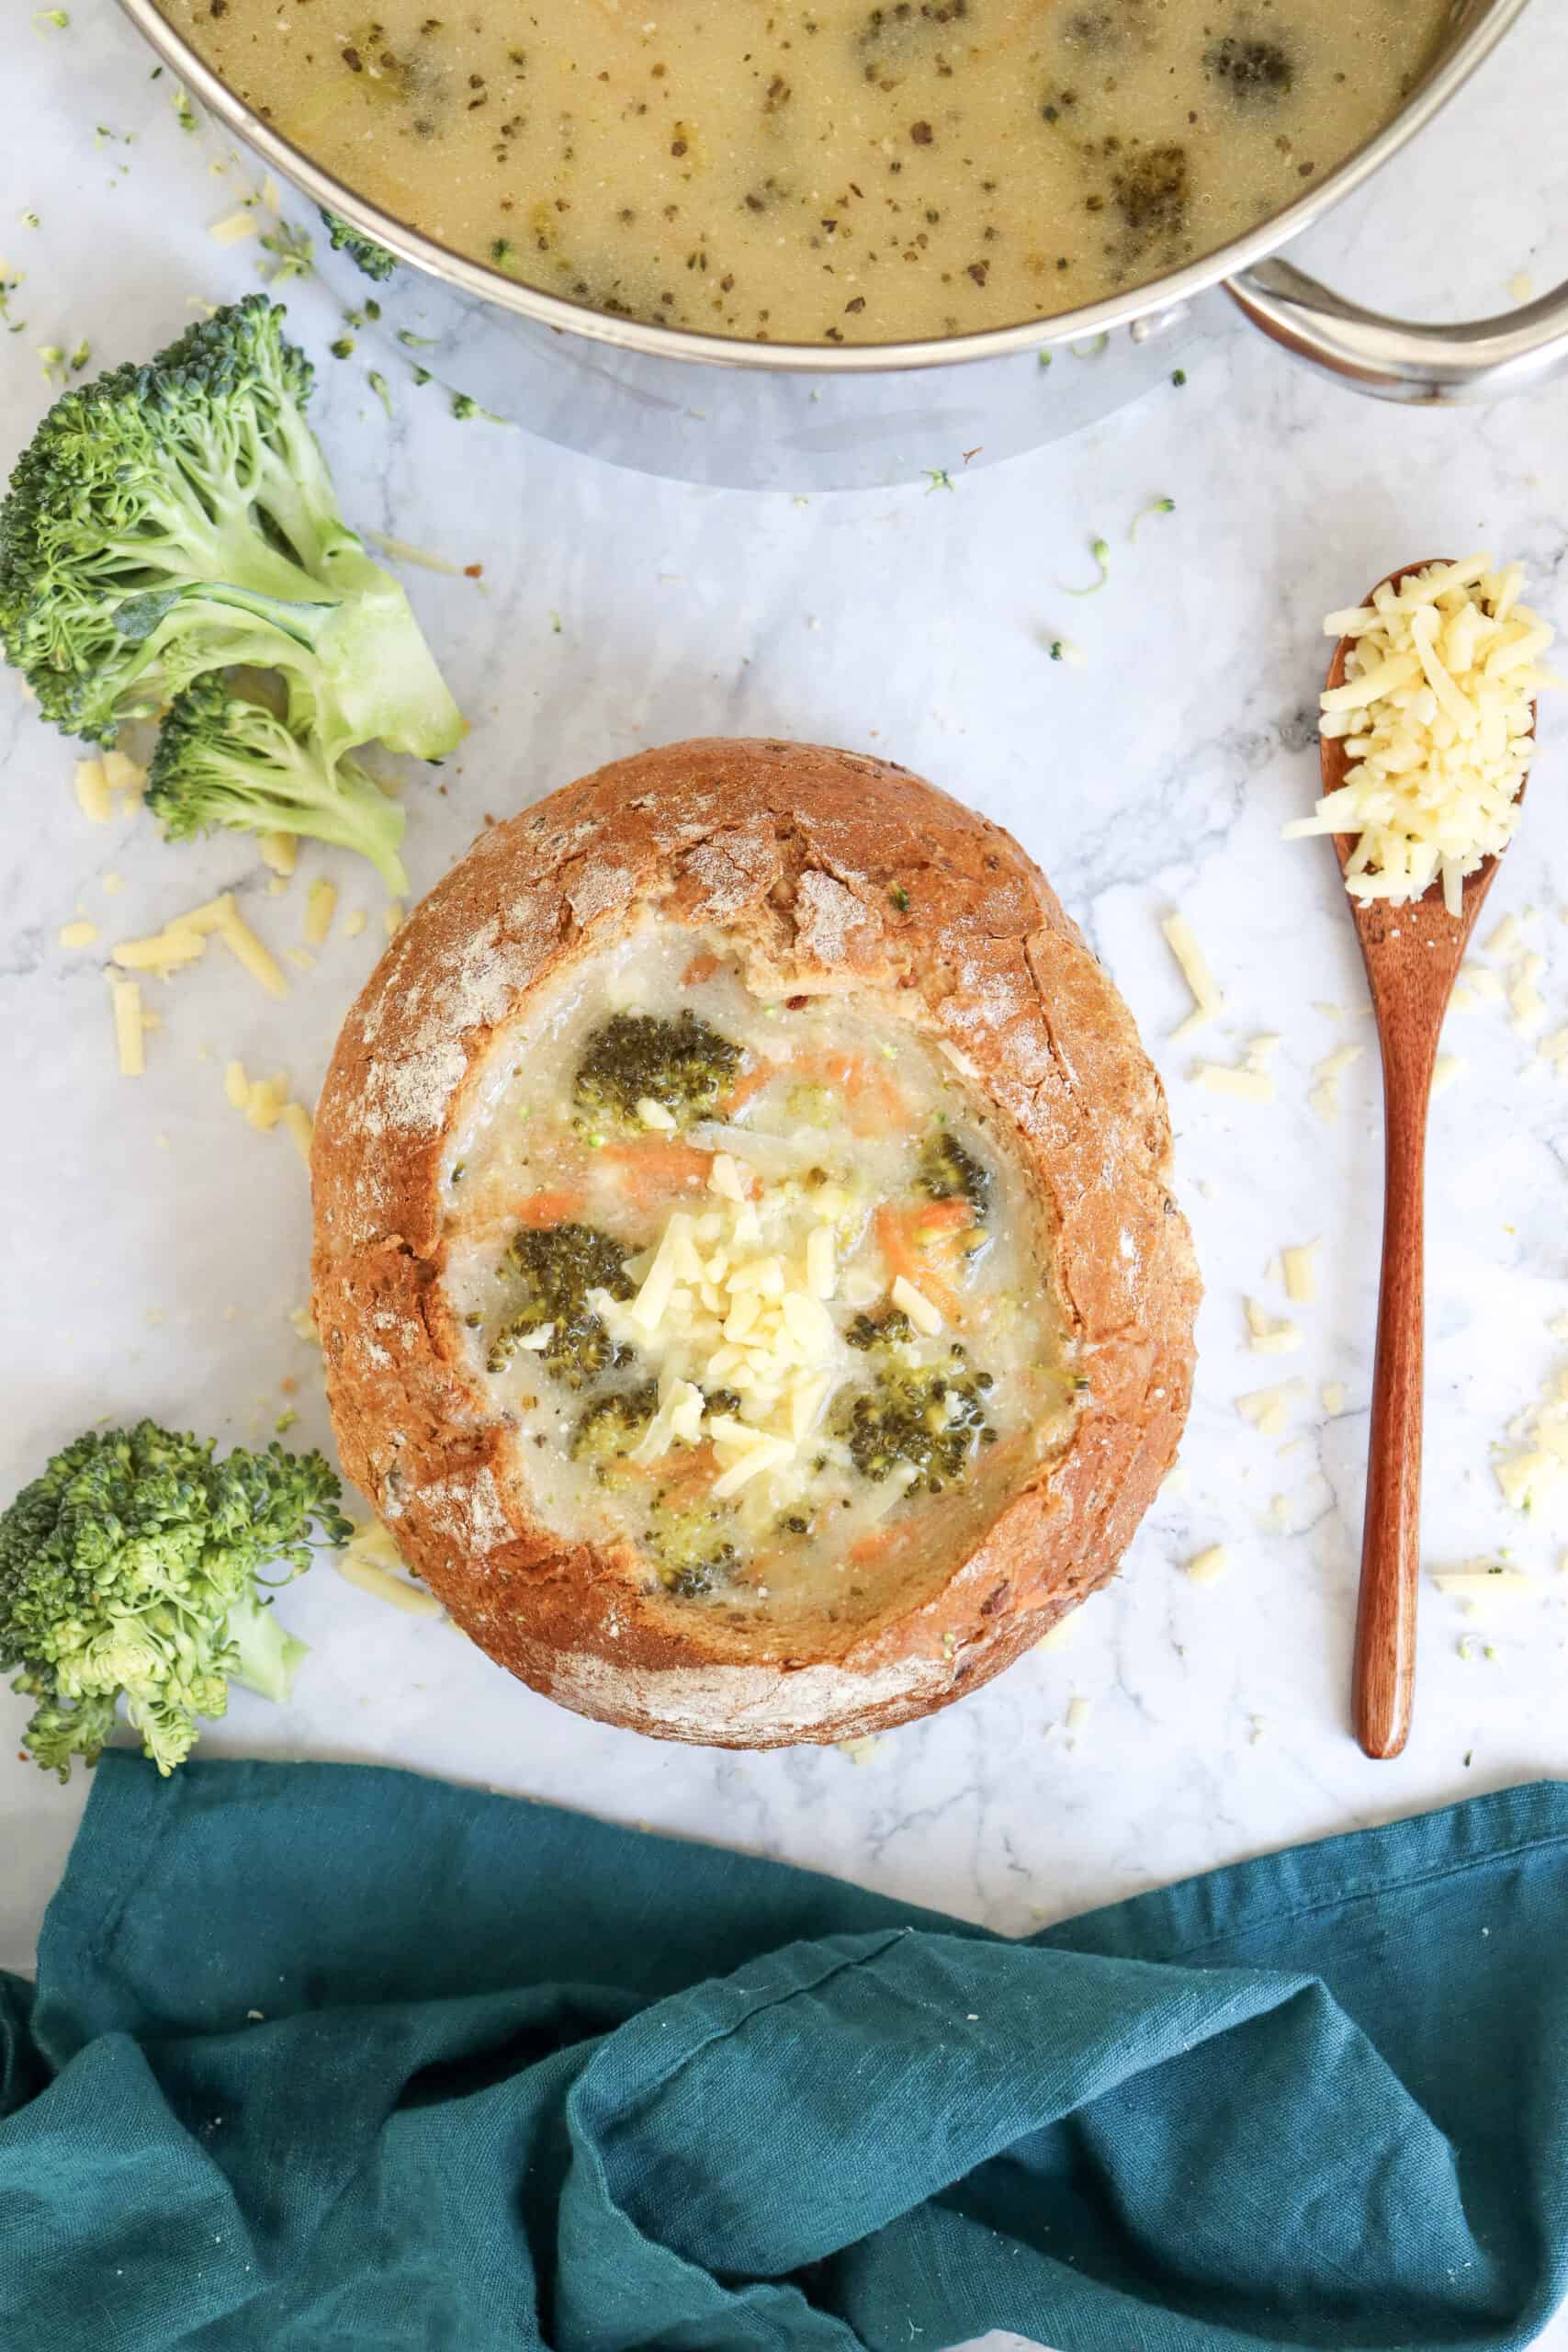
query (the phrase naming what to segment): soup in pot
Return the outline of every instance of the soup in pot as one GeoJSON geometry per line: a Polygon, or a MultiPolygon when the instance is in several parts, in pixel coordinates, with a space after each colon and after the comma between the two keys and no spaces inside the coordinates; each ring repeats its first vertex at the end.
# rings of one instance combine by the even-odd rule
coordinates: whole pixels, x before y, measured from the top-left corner
{"type": "Polygon", "coordinates": [[[167,14],[224,81],[287,138],[399,220],[537,288],[613,314],[753,341],[857,344],[955,335],[1055,315],[1140,284],[1215,249],[1294,199],[1390,119],[1435,57],[1450,0],[163,0],[167,14]]]}

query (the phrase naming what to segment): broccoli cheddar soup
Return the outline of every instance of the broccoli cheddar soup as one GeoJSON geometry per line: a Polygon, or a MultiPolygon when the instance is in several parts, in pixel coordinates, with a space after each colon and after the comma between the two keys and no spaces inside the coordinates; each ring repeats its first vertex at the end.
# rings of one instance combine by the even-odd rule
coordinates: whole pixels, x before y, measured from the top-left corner
{"type": "Polygon", "coordinates": [[[629,1550],[645,1585],[693,1608],[857,1620],[899,1586],[950,1569],[1072,1431],[1080,1382],[1049,1291],[1044,1216],[1010,1146],[952,1059],[889,1008],[838,994],[761,1001],[719,943],[694,951],[691,933],[649,922],[621,948],[562,983],[481,1080],[446,1170],[445,1292],[474,1378],[515,1437],[515,1468],[541,1521],[560,1535],[629,1550]]]}
{"type": "Polygon", "coordinates": [[[400,220],[538,288],[611,313],[757,341],[863,343],[956,334],[1054,315],[1140,283],[1214,249],[1299,196],[1389,119],[1434,57],[1449,0],[164,0],[165,11],[235,91],[290,141],[400,220]]]}

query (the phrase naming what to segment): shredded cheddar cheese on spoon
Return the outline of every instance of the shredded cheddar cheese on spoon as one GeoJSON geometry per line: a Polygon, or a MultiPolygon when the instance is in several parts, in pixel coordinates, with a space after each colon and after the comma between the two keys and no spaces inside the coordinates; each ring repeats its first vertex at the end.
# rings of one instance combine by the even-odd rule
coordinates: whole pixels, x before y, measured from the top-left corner
{"type": "Polygon", "coordinates": [[[1501,570],[1483,553],[1459,563],[1428,567],[1376,590],[1369,605],[1329,615],[1323,626],[1330,637],[1351,639],[1344,683],[1321,695],[1321,734],[1342,741],[1348,763],[1343,785],[1318,800],[1314,816],[1284,826],[1286,839],[1340,832],[1359,837],[1346,867],[1346,888],[1357,900],[1407,904],[1440,880],[1449,913],[1461,912],[1463,878],[1506,847],[1518,823],[1518,796],[1534,752],[1534,697],[1561,681],[1539,665],[1555,632],[1518,601],[1524,574],[1517,563],[1501,570]]]}

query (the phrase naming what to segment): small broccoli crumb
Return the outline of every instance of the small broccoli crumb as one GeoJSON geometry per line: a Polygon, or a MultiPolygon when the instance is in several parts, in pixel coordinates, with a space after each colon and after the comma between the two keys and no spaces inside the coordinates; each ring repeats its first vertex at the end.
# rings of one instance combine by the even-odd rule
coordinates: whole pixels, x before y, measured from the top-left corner
{"type": "Polygon", "coordinates": [[[459,422],[477,418],[500,425],[507,425],[511,421],[483,407],[469,394],[460,391],[453,391],[450,400],[451,415],[459,422]]]}
{"type": "Polygon", "coordinates": [[[1099,576],[1095,582],[1085,587],[1066,589],[1063,593],[1080,598],[1096,594],[1107,584],[1110,575],[1110,550],[1108,543],[1103,537],[1098,537],[1090,542],[1090,553],[1098,567],[1099,576]]]}
{"type": "Polygon", "coordinates": [[[1175,500],[1168,496],[1162,496],[1152,501],[1140,510],[1134,519],[1129,531],[1129,544],[1135,542],[1139,526],[1143,521],[1153,515],[1168,515],[1175,512],[1175,500]]]}
{"type": "Polygon", "coordinates": [[[261,247],[273,257],[275,267],[262,273],[274,287],[314,273],[312,241],[307,232],[286,221],[279,221],[276,229],[262,235],[259,241],[261,247]]]}
{"type": "Polygon", "coordinates": [[[887,896],[897,912],[905,913],[908,911],[911,903],[908,890],[901,884],[896,883],[888,888],[887,896]]]}
{"type": "Polygon", "coordinates": [[[619,1012],[593,1034],[575,1076],[574,1097],[581,1109],[598,1114],[608,1114],[628,1124],[640,1124],[637,1104],[650,1098],[682,1123],[714,1107],[734,1080],[741,1059],[739,1048],[687,1009],[673,1020],[619,1012]]]}
{"type": "Polygon", "coordinates": [[[389,420],[393,415],[394,412],[391,395],[385,378],[378,370],[367,370],[367,383],[380,401],[389,420]]]}
{"type": "Polygon", "coordinates": [[[321,220],[328,232],[332,250],[344,252],[362,274],[375,281],[383,282],[392,275],[397,266],[395,256],[340,216],[325,208],[319,208],[321,220]]]}

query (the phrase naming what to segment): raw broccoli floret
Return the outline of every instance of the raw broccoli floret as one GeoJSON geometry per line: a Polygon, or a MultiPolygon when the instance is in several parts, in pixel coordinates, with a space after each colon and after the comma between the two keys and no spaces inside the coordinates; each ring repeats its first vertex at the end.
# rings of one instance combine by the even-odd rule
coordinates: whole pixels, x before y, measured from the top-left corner
{"type": "Polygon", "coordinates": [[[216,675],[201,678],[176,699],[164,720],[150,767],[147,797],[169,841],[186,839],[218,826],[308,835],[362,852],[373,863],[395,897],[406,893],[408,879],[397,850],[405,826],[403,813],[346,752],[333,758],[312,727],[298,732],[282,718],[254,701],[236,697],[216,675]]]}
{"type": "Polygon", "coordinates": [[[23,1743],[39,1764],[68,1780],[73,1755],[94,1764],[115,1727],[119,1699],[149,1757],[166,1776],[191,1751],[199,1718],[223,1715],[231,1679],[281,1702],[306,1646],[280,1627],[266,1591],[309,1566],[312,1522],[326,1544],[344,1543],[352,1530],[338,1508],[339,1482],[319,1453],[294,1456],[275,1442],[260,1454],[237,1450],[215,1463],[212,1442],[167,1431],[147,1419],[130,1430],[92,1430],[63,1449],[0,1516],[0,1669],[19,1669],[13,1687],[38,1702],[23,1743]]]}
{"type": "Polygon", "coordinates": [[[989,1173],[978,1159],[960,1142],[949,1127],[937,1127],[927,1138],[921,1149],[918,1180],[920,1190],[932,1199],[963,1198],[970,1204],[977,1223],[986,1221],[989,1210],[991,1183],[989,1173]]]}
{"type": "Polygon", "coordinates": [[[977,1446],[995,1442],[995,1432],[985,1419],[984,1395],[994,1385],[990,1374],[932,1366],[911,1368],[891,1364],[879,1373],[874,1385],[843,1396],[834,1409],[832,1430],[847,1445],[857,1470],[873,1482],[881,1483],[902,1465],[918,1473],[913,1483],[934,1494],[966,1476],[977,1446]]]}
{"type": "Polygon", "coordinates": [[[714,1107],[734,1080],[741,1059],[740,1049],[687,1009],[673,1019],[617,1012],[592,1035],[575,1077],[575,1099],[582,1110],[637,1123],[638,1102],[651,1099],[682,1124],[714,1107]]]}
{"type": "Polygon", "coordinates": [[[152,716],[204,673],[241,663],[284,673],[293,724],[313,724],[329,758],[378,737],[395,750],[434,759],[455,748],[464,727],[400,589],[343,521],[326,464],[303,415],[313,379],[309,362],[281,335],[283,311],[257,294],[197,323],[146,366],[124,365],[57,401],[17,462],[0,514],[0,642],[36,692],[42,714],[66,731],[109,742],[127,718],[152,716]]]}
{"type": "Polygon", "coordinates": [[[630,1361],[631,1351],[613,1341],[602,1318],[588,1302],[588,1293],[598,1288],[618,1301],[631,1298],[636,1287],[626,1270],[626,1248],[595,1227],[569,1223],[548,1227],[520,1229],[497,1268],[498,1276],[513,1289],[506,1317],[491,1338],[486,1366],[492,1374],[506,1368],[523,1337],[548,1324],[551,1337],[535,1357],[561,1384],[577,1391],[630,1361]]]}
{"type": "Polygon", "coordinates": [[[378,282],[383,282],[390,277],[397,266],[396,257],[340,216],[325,208],[319,208],[321,218],[329,233],[331,246],[335,251],[344,251],[365,276],[378,282]]]}

